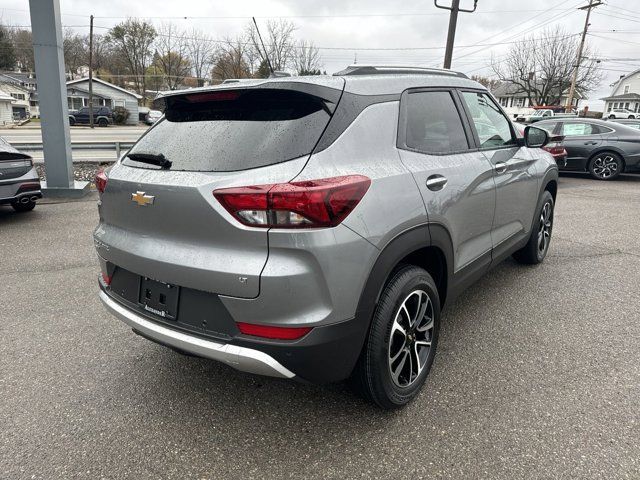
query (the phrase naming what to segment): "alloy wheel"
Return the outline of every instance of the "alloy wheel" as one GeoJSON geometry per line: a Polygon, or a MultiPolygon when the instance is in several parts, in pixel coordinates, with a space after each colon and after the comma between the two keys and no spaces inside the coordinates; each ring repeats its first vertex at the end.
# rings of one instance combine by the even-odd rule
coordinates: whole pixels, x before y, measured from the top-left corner
{"type": "Polygon", "coordinates": [[[423,290],[415,290],[408,295],[401,304],[396,313],[390,333],[388,352],[388,363],[392,381],[396,386],[404,388],[413,384],[420,375],[427,363],[431,349],[434,329],[434,314],[433,305],[428,293],[423,290]]]}
{"type": "Polygon", "coordinates": [[[611,155],[603,155],[598,157],[594,160],[593,167],[593,172],[595,176],[602,179],[606,179],[611,177],[615,175],[618,171],[618,163],[616,159],[611,155]]]}
{"type": "Polygon", "coordinates": [[[550,202],[546,202],[543,207],[540,216],[538,235],[538,251],[539,255],[544,255],[549,247],[552,225],[553,218],[552,213],[552,206],[550,202]]]}

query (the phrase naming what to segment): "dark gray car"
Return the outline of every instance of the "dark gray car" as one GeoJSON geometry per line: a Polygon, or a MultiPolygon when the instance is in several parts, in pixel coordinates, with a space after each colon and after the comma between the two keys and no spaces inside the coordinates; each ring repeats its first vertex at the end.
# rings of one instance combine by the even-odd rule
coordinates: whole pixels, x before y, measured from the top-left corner
{"type": "Polygon", "coordinates": [[[509,255],[528,265],[543,262],[549,248],[558,173],[554,158],[540,148],[549,140],[545,130],[527,126],[523,138],[517,136],[511,122],[485,87],[456,72],[432,69],[368,67],[357,65],[333,76],[260,79],[165,94],[165,114],[109,172],[98,177],[100,223],[93,234],[101,265],[100,297],[108,310],[143,337],[183,352],[221,361],[242,371],[320,383],[351,378],[367,397],[385,409],[404,405],[418,393],[432,365],[437,345],[441,307],[509,255]]]}
{"type": "Polygon", "coordinates": [[[610,122],[621,124],[635,129],[640,131],[640,119],[611,119],[610,122]]]}
{"type": "Polygon", "coordinates": [[[622,172],[640,172],[640,131],[632,127],[618,122],[581,118],[577,119],[567,119],[547,120],[536,123],[538,127],[543,128],[553,135],[564,136],[563,145],[567,152],[566,166],[561,166],[561,170],[582,171],[589,172],[593,178],[601,180],[610,180],[615,178],[622,172]]]}
{"type": "Polygon", "coordinates": [[[33,210],[36,204],[37,199],[42,198],[41,187],[39,177],[32,160],[30,156],[19,151],[12,146],[2,138],[0,136],[0,205],[10,205],[17,211],[21,212],[33,210]]]}

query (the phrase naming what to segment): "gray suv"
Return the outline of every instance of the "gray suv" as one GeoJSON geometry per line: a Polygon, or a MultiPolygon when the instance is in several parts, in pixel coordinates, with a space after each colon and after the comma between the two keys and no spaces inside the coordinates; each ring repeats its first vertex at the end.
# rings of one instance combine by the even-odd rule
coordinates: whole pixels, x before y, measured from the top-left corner
{"type": "Polygon", "coordinates": [[[549,140],[546,131],[528,126],[522,138],[485,88],[461,74],[442,70],[357,65],[332,76],[273,78],[169,93],[163,98],[165,117],[153,126],[108,173],[101,173],[95,181],[100,192],[99,223],[93,235],[101,264],[100,297],[108,310],[143,337],[184,353],[210,358],[246,372],[318,383],[351,379],[366,397],[385,409],[403,406],[418,393],[435,358],[442,305],[453,300],[463,289],[511,254],[523,264],[542,263],[549,248],[558,175],[554,157],[539,148],[549,140]]]}

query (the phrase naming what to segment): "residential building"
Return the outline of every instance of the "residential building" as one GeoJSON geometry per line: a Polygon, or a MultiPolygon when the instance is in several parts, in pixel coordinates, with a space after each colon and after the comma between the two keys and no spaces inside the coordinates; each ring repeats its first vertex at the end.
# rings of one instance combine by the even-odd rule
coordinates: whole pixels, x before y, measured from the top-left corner
{"type": "MultiPolygon", "coordinates": [[[[127,120],[127,124],[134,125],[138,123],[139,111],[139,101],[143,98],[138,94],[117,86],[101,79],[93,78],[93,104],[113,108],[120,106],[126,108],[129,112],[129,116],[127,120]]],[[[68,108],[71,110],[76,110],[84,106],[89,106],[89,80],[87,77],[67,82],[67,92],[68,108]]]]}
{"type": "Polygon", "coordinates": [[[627,109],[636,112],[640,112],[640,68],[626,75],[622,75],[618,80],[611,85],[612,89],[611,95],[602,99],[605,103],[604,111],[608,112],[614,109],[627,109]]]}
{"type": "Polygon", "coordinates": [[[13,119],[12,104],[14,100],[10,95],[0,91],[0,125],[4,125],[12,123],[13,119]]]}
{"type": "MultiPolygon", "coordinates": [[[[528,110],[537,106],[530,102],[526,93],[519,91],[519,87],[510,83],[501,83],[491,91],[492,93],[509,116],[515,118],[519,115],[524,113],[528,110]]],[[[578,110],[579,101],[585,98],[580,92],[576,91],[572,104],[574,109],[578,110]]],[[[566,105],[568,92],[563,92],[556,105],[562,106],[566,105]]]]}
{"type": "Polygon", "coordinates": [[[0,72],[0,89],[6,93],[10,94],[18,101],[13,104],[13,113],[15,119],[19,119],[39,117],[39,107],[37,91],[37,80],[33,73],[17,72],[0,72]],[[6,85],[12,85],[20,88],[20,90],[7,91],[10,89],[6,85]]]}

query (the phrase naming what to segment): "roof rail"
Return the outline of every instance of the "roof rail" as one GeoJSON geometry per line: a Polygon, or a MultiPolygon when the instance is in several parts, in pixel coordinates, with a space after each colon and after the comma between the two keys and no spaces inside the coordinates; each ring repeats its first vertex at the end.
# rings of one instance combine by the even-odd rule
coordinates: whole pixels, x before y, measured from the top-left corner
{"type": "Polygon", "coordinates": [[[332,74],[335,76],[358,75],[394,74],[416,74],[439,75],[446,75],[464,78],[468,78],[465,74],[451,70],[436,68],[400,65],[387,65],[365,64],[351,64],[346,69],[332,74]]]}

